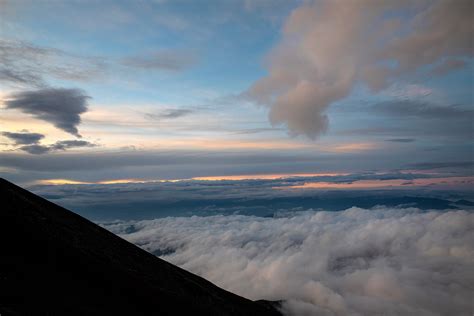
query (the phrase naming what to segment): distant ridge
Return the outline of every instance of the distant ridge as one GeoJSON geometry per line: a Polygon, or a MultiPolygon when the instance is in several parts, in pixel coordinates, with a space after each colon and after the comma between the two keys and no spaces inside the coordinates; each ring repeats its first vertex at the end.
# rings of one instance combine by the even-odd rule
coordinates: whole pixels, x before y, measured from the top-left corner
{"type": "Polygon", "coordinates": [[[281,315],[270,302],[254,302],[219,288],[208,281],[171,264],[139,248],[80,216],[31,193],[5,180],[0,178],[0,315],[195,315],[281,315]]]}

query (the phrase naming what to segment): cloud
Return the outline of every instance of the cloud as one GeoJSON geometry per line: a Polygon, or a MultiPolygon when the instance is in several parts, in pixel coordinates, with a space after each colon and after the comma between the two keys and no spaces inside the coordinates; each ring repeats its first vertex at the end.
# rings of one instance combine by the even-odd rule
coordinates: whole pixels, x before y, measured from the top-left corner
{"type": "MultiPolygon", "coordinates": [[[[90,219],[152,219],[169,216],[250,215],[272,218],[275,214],[300,212],[311,208],[338,211],[354,206],[368,208],[380,205],[397,207],[401,205],[427,209],[440,209],[457,208],[452,201],[454,190],[459,198],[471,200],[474,177],[461,176],[453,177],[443,177],[438,175],[414,173],[383,173],[310,176],[306,175],[266,178],[258,178],[259,175],[244,177],[240,181],[233,178],[218,180],[187,179],[167,181],[146,178],[136,179],[118,178],[114,168],[107,177],[101,176],[99,172],[85,173],[79,171],[76,176],[68,177],[63,174],[50,176],[44,171],[39,172],[40,181],[35,181],[39,185],[29,186],[30,190],[46,198],[52,198],[56,203],[73,210],[90,219]],[[95,175],[99,174],[95,181],[91,179],[91,174],[95,175]],[[69,184],[82,183],[79,187],[69,184]]],[[[149,176],[151,168],[147,166],[145,176],[149,176]]],[[[136,176],[136,172],[132,172],[128,176],[136,176]]],[[[173,167],[166,165],[166,170],[173,167]]]]}
{"type": "Polygon", "coordinates": [[[51,123],[56,127],[80,138],[77,127],[81,121],[80,115],[88,110],[87,98],[90,98],[82,90],[76,89],[54,88],[46,88],[33,91],[25,91],[14,93],[8,96],[4,102],[7,109],[17,109],[25,113],[30,114],[39,119],[51,123]]]}
{"type": "Polygon", "coordinates": [[[14,142],[15,145],[20,145],[37,144],[40,140],[44,138],[44,135],[39,133],[34,133],[24,132],[20,133],[8,132],[1,132],[0,134],[10,139],[14,142]]]}
{"type": "Polygon", "coordinates": [[[58,49],[48,48],[37,46],[28,42],[20,41],[4,40],[0,39],[0,81],[22,87],[30,87],[43,88],[48,86],[47,81],[48,77],[62,80],[85,81],[91,80],[100,77],[107,66],[105,62],[100,58],[77,56],[58,49]]]}
{"type": "Polygon", "coordinates": [[[28,153],[33,154],[43,154],[55,151],[64,151],[71,148],[86,147],[94,147],[98,145],[91,143],[87,141],[79,140],[67,140],[65,141],[59,141],[51,145],[46,145],[34,144],[22,146],[17,148],[28,153]]]}
{"type": "Polygon", "coordinates": [[[362,82],[375,92],[382,90],[397,80],[405,80],[427,68],[438,66],[448,58],[472,56],[473,11],[471,0],[443,0],[430,2],[422,6],[420,2],[356,1],[335,1],[306,2],[292,12],[285,23],[281,41],[273,50],[268,59],[268,75],[254,83],[245,94],[258,103],[270,106],[269,118],[272,124],[285,124],[291,134],[297,135],[302,134],[314,139],[328,129],[327,108],[333,103],[347,97],[358,83],[362,82]]]}
{"type": "Polygon", "coordinates": [[[127,57],[122,59],[121,62],[124,66],[135,68],[147,70],[157,70],[176,71],[180,71],[186,69],[191,66],[195,63],[195,56],[189,53],[181,51],[161,50],[163,51],[157,51],[151,54],[147,55],[143,55],[127,57]]]}
{"type": "Polygon", "coordinates": [[[276,128],[255,128],[251,129],[245,129],[236,131],[235,134],[254,134],[259,133],[272,132],[279,131],[282,129],[276,128]]]}
{"type": "Polygon", "coordinates": [[[48,146],[46,146],[38,144],[34,144],[30,145],[27,145],[17,148],[28,153],[38,155],[47,153],[51,151],[51,148],[48,146]]]}
{"type": "Polygon", "coordinates": [[[104,223],[107,229],[174,264],[206,278],[217,285],[251,299],[284,300],[283,308],[287,315],[470,315],[472,311],[472,284],[474,280],[474,214],[466,211],[426,212],[415,209],[367,209],[352,208],[342,212],[305,212],[288,217],[262,218],[251,216],[171,217],[156,220],[104,223]]]}
{"type": "Polygon", "coordinates": [[[159,119],[157,120],[164,119],[173,119],[181,117],[186,116],[193,113],[195,111],[191,109],[166,109],[164,110],[163,110],[159,113],[147,113],[146,112],[145,117],[152,119],[159,119]]]}
{"type": "Polygon", "coordinates": [[[96,145],[87,141],[81,140],[66,140],[64,141],[59,141],[54,144],[50,146],[51,150],[65,150],[70,148],[83,147],[92,147],[96,146],[96,145]]]}
{"type": "Polygon", "coordinates": [[[0,81],[29,86],[30,85],[38,87],[45,86],[45,84],[42,77],[38,74],[33,73],[20,70],[10,69],[4,68],[0,68],[0,81]]]}
{"type": "Polygon", "coordinates": [[[474,167],[474,162],[472,161],[453,161],[449,162],[424,162],[407,165],[409,166],[407,167],[414,168],[421,170],[439,169],[452,168],[457,168],[470,169],[474,167]]]}
{"type": "MultiPolygon", "coordinates": [[[[393,151],[382,150],[375,152],[350,153],[342,155],[335,153],[320,153],[309,150],[290,151],[284,150],[261,150],[257,148],[243,151],[209,149],[211,150],[169,150],[165,148],[161,150],[116,150],[100,151],[96,150],[78,151],[67,153],[57,152],[53,155],[33,156],[18,152],[0,152],[0,168],[12,170],[17,170],[15,174],[3,175],[15,182],[48,178],[66,178],[90,181],[106,179],[127,178],[156,179],[180,179],[194,177],[255,174],[310,173],[315,171],[324,172],[356,172],[366,170],[385,171],[389,169],[397,170],[418,169],[407,165],[422,162],[443,162],[458,161],[450,147],[444,146],[440,151],[433,153],[420,151],[415,155],[394,155],[393,151]],[[359,161],[355,166],[354,161],[359,161]]],[[[450,175],[464,176],[468,169],[453,167],[450,175]]],[[[324,182],[330,179],[319,179],[324,182]]],[[[471,152],[467,151],[466,156],[471,152]]]]}
{"type": "Polygon", "coordinates": [[[123,66],[127,66],[124,73],[128,73],[132,70],[155,70],[180,71],[191,67],[196,61],[196,56],[188,52],[171,50],[163,50],[148,54],[118,58],[108,58],[101,56],[88,56],[78,55],[58,49],[38,46],[29,42],[0,39],[0,81],[14,87],[27,88],[44,88],[49,86],[49,79],[86,82],[96,80],[117,72],[124,74],[123,66]]]}
{"type": "MultiPolygon", "coordinates": [[[[162,167],[169,171],[176,172],[171,178],[188,177],[184,171],[191,171],[194,176],[214,175],[225,167],[225,172],[243,170],[248,166],[263,172],[284,172],[295,170],[295,162],[308,163],[314,161],[314,155],[309,154],[293,155],[284,154],[278,155],[255,151],[249,151],[236,153],[219,151],[212,151],[213,155],[209,155],[209,151],[184,150],[164,151],[153,151],[135,150],[137,151],[103,152],[93,152],[85,154],[80,153],[70,154],[66,158],[59,154],[52,156],[36,157],[32,159],[28,156],[11,153],[0,153],[0,165],[7,167],[33,171],[48,171],[101,170],[111,169],[115,172],[122,168],[132,167],[137,168],[145,167],[149,176],[153,167],[162,167]],[[193,165],[198,167],[199,172],[193,171],[193,165]]],[[[320,166],[325,158],[321,158],[316,162],[320,166]]],[[[161,176],[172,173],[160,171],[161,176]]]]}
{"type": "Polygon", "coordinates": [[[413,100],[397,100],[395,101],[391,101],[379,103],[372,106],[372,110],[384,114],[394,117],[410,117],[418,119],[423,119],[452,120],[463,120],[471,122],[474,117],[474,110],[457,105],[443,106],[431,103],[413,100]]]}
{"type": "Polygon", "coordinates": [[[468,142],[472,137],[472,121],[474,118],[474,111],[469,104],[443,104],[433,101],[428,100],[412,99],[401,96],[393,100],[371,103],[363,107],[348,106],[344,107],[344,111],[337,114],[346,119],[349,115],[361,114],[365,115],[366,119],[371,119],[365,124],[371,128],[356,128],[350,127],[336,132],[336,134],[345,136],[349,135],[372,136],[384,136],[389,139],[424,139],[431,138],[435,141],[443,140],[444,148],[449,144],[466,142],[466,150],[468,150],[468,142]],[[445,141],[449,138],[449,142],[445,141]]]}
{"type": "Polygon", "coordinates": [[[433,75],[441,76],[455,70],[460,69],[466,66],[466,62],[464,60],[456,59],[447,59],[435,67],[432,71],[433,75]]]}
{"type": "Polygon", "coordinates": [[[410,143],[415,141],[417,139],[409,138],[394,138],[392,139],[388,139],[385,141],[390,142],[406,143],[410,143]]]}
{"type": "Polygon", "coordinates": [[[40,87],[45,85],[43,77],[43,69],[42,69],[39,61],[49,55],[53,54],[54,50],[38,47],[25,42],[0,40],[0,59],[1,63],[0,70],[0,80],[7,82],[17,83],[22,84],[40,87]]]}
{"type": "Polygon", "coordinates": [[[416,100],[402,99],[377,103],[367,107],[367,114],[380,123],[382,117],[385,126],[378,131],[374,131],[374,134],[390,133],[393,138],[412,138],[413,136],[434,137],[438,140],[441,138],[451,138],[451,143],[472,140],[472,121],[474,118],[474,111],[467,105],[441,105],[433,102],[416,100]]]}

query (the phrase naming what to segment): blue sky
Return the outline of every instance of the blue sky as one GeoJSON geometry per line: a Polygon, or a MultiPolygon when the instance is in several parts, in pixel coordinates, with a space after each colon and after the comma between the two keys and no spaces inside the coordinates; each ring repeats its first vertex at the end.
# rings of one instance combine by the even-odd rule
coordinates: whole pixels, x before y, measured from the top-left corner
{"type": "Polygon", "coordinates": [[[472,314],[474,204],[473,109],[474,2],[470,0],[224,0],[0,0],[0,176],[91,220],[165,260],[208,279],[216,285],[253,300],[262,299],[281,301],[286,314],[431,315],[472,314]]]}
{"type": "Polygon", "coordinates": [[[472,148],[473,89],[471,12],[468,1],[397,4],[392,2],[296,1],[1,1],[0,6],[1,73],[0,84],[2,103],[0,120],[1,140],[0,174],[13,181],[30,182],[52,179],[65,179],[73,181],[103,181],[113,179],[176,179],[209,176],[257,174],[344,172],[411,170],[412,166],[431,163],[445,166],[443,176],[472,176],[472,148]],[[28,144],[32,132],[44,135],[41,139],[28,144]],[[110,165],[90,162],[106,160],[113,156],[110,165]],[[53,110],[49,102],[62,96],[53,110]],[[174,162],[164,164],[163,157],[174,162]],[[77,102],[69,102],[72,94],[77,102]]]}

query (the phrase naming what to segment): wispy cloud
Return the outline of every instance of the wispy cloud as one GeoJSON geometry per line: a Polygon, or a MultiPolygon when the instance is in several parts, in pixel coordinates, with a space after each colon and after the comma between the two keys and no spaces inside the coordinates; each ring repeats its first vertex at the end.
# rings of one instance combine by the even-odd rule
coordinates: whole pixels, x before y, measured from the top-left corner
{"type": "Polygon", "coordinates": [[[122,59],[120,62],[125,66],[149,71],[157,70],[174,71],[180,71],[188,68],[195,63],[195,56],[189,52],[169,50],[161,50],[163,51],[158,51],[145,55],[130,56],[122,59]]]}
{"type": "Polygon", "coordinates": [[[134,56],[116,57],[92,56],[72,54],[63,50],[47,47],[38,46],[29,42],[0,39],[0,81],[17,88],[47,88],[51,79],[79,82],[89,82],[109,77],[115,73],[127,74],[131,71],[171,71],[178,72],[187,69],[196,63],[196,54],[179,50],[159,50],[145,54],[139,54],[134,56]]]}
{"type": "Polygon", "coordinates": [[[4,40],[0,39],[0,80],[5,83],[24,88],[32,88],[30,87],[43,88],[48,86],[48,79],[52,78],[64,80],[83,81],[87,81],[99,78],[105,72],[106,64],[103,59],[95,57],[86,57],[73,55],[58,49],[37,46],[29,42],[21,41],[4,40]]]}
{"type": "Polygon", "coordinates": [[[183,108],[179,109],[179,108],[174,109],[173,108],[169,109],[166,109],[162,110],[157,113],[146,113],[144,117],[155,120],[168,119],[173,119],[181,117],[186,116],[193,113],[194,111],[193,109],[183,108]]]}
{"type": "Polygon", "coordinates": [[[397,100],[395,101],[389,101],[376,104],[371,108],[374,111],[393,116],[402,117],[413,117],[419,119],[455,120],[466,120],[470,121],[474,116],[474,110],[460,105],[440,105],[427,102],[422,102],[414,100],[397,100]]]}
{"type": "Polygon", "coordinates": [[[391,138],[393,139],[388,139],[385,141],[390,142],[406,143],[410,143],[415,141],[417,139],[411,138],[391,138]]]}
{"type": "Polygon", "coordinates": [[[452,71],[460,69],[466,66],[467,64],[464,60],[460,59],[446,59],[446,60],[435,67],[433,68],[432,72],[434,75],[441,76],[446,74],[452,71]]]}

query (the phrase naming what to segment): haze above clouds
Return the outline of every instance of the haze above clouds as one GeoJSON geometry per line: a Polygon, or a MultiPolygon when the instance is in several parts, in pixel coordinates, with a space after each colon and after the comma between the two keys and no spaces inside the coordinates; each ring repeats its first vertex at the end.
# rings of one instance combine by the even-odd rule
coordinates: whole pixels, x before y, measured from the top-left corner
{"type": "Polygon", "coordinates": [[[258,175],[219,177],[204,177],[200,178],[163,181],[143,181],[131,179],[120,179],[95,182],[85,182],[62,179],[44,180],[28,187],[35,193],[93,220],[108,220],[151,219],[172,216],[249,215],[266,217],[281,213],[300,211],[309,209],[331,211],[339,211],[354,206],[369,208],[379,205],[394,207],[402,205],[426,209],[449,209],[470,208],[474,205],[473,192],[474,177],[470,176],[452,174],[448,169],[444,173],[431,171],[380,173],[301,175],[258,175]]]}

